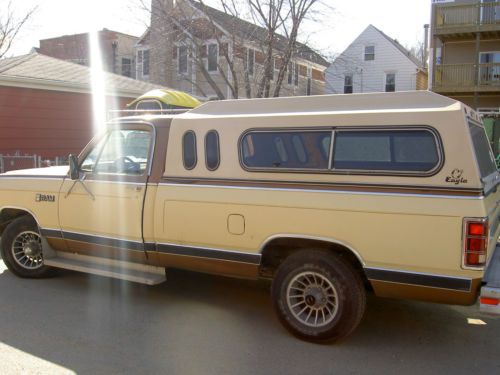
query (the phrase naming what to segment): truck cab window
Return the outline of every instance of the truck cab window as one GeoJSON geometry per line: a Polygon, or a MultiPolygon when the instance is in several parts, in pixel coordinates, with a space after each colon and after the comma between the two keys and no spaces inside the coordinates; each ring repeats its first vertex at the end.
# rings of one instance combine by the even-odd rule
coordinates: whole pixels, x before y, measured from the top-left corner
{"type": "Polygon", "coordinates": [[[98,174],[115,174],[138,175],[143,175],[146,171],[149,160],[149,153],[151,142],[151,135],[149,131],[139,130],[117,130],[110,131],[108,135],[101,140],[87,156],[84,160],[81,167],[82,171],[98,174]]]}

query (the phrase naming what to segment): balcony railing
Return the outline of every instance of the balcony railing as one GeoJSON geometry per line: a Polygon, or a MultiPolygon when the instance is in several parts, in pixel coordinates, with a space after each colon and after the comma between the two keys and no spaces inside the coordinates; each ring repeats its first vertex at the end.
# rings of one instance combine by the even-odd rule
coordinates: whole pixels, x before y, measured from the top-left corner
{"type": "Polygon", "coordinates": [[[475,64],[453,64],[439,65],[435,66],[433,87],[435,91],[469,92],[480,91],[500,91],[500,63],[489,63],[487,64],[479,64],[479,67],[475,64]]]}
{"type": "Polygon", "coordinates": [[[437,6],[435,15],[436,29],[437,31],[449,28],[461,28],[485,26],[495,27],[497,24],[500,28],[500,2],[484,3],[479,2],[475,4],[457,4],[437,6]]]}

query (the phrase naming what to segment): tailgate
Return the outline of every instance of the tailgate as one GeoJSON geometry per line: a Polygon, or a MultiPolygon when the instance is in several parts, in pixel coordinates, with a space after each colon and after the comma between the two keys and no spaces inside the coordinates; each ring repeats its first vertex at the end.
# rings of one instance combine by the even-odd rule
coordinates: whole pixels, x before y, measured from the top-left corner
{"type": "Polygon", "coordinates": [[[498,243],[488,264],[486,270],[483,280],[486,284],[481,288],[480,303],[480,308],[481,312],[497,315],[500,315],[500,246],[498,243]]]}

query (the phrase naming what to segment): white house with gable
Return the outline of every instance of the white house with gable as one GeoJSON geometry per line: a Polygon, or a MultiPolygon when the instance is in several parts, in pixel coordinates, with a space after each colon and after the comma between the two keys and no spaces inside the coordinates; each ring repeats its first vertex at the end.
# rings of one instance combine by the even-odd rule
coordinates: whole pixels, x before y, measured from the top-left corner
{"type": "Polygon", "coordinates": [[[326,92],[341,94],[373,92],[384,92],[418,90],[427,90],[427,74],[421,62],[395,40],[391,38],[372,25],[369,25],[331,65],[326,69],[326,92]]]}

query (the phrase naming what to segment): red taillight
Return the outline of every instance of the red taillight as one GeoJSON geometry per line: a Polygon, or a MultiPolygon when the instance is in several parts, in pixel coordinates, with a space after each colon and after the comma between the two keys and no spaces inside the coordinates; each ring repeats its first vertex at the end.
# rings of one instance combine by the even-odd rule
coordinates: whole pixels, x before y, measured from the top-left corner
{"type": "Polygon", "coordinates": [[[485,223],[477,223],[473,222],[468,224],[468,234],[470,235],[485,236],[486,234],[486,228],[487,230],[485,223]]]}
{"type": "Polygon", "coordinates": [[[486,305],[496,306],[500,304],[500,303],[499,299],[493,298],[481,297],[480,299],[480,303],[486,305]]]}
{"type": "Polygon", "coordinates": [[[486,219],[465,219],[464,226],[464,249],[463,266],[468,267],[478,268],[485,265],[487,256],[488,236],[488,223],[486,219]]]}

